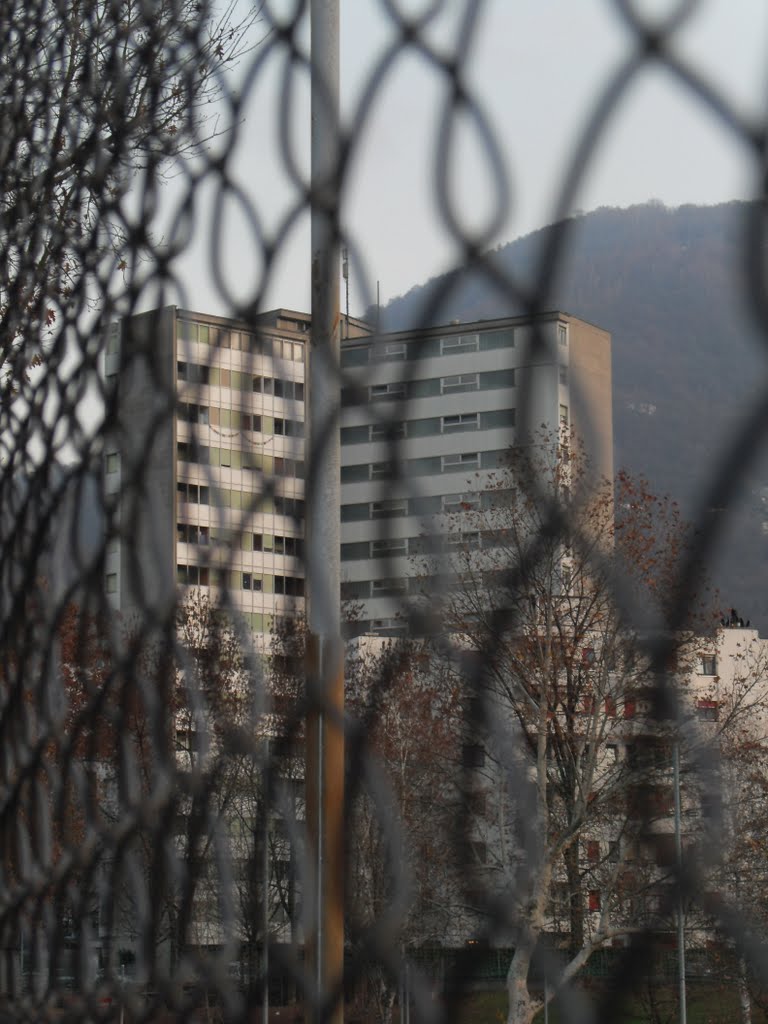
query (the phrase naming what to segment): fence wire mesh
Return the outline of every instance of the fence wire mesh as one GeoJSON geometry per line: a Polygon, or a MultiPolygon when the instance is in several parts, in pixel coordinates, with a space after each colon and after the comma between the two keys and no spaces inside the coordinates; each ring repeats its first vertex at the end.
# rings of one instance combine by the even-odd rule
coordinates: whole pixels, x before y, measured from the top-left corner
{"type": "MultiPolygon", "coordinates": [[[[273,1005],[330,1017],[333,1007],[315,991],[303,950],[314,926],[313,869],[304,831],[305,652],[303,515],[315,457],[303,434],[309,320],[291,312],[269,319],[263,299],[298,221],[326,197],[307,180],[293,142],[295,96],[309,69],[304,33],[308,4],[212,7],[204,0],[26,2],[7,4],[2,84],[0,328],[2,351],[2,679],[0,709],[0,1017],[5,1020],[257,1020],[273,1005]],[[245,188],[234,165],[254,95],[276,63],[283,79],[271,147],[292,200],[283,222],[268,230],[270,200],[245,188]],[[190,247],[200,204],[209,203],[215,228],[199,270],[215,285],[225,317],[179,312],[179,258],[190,247]],[[235,204],[254,253],[253,289],[235,295],[222,260],[226,205],[235,204]],[[161,239],[150,231],[172,176],[174,209],[161,239]]],[[[351,638],[346,653],[345,1006],[351,1020],[461,1020],[470,996],[493,981],[507,986],[510,1021],[528,1021],[554,993],[562,1021],[616,1020],[627,997],[657,1021],[675,984],[680,921],[689,953],[688,981],[741,995],[759,1011],[767,991],[766,656],[758,636],[732,614],[716,639],[700,624],[701,579],[722,527],[707,511],[734,496],[765,432],[765,396],[743,410],[689,534],[674,507],[624,476],[608,491],[596,481],[611,468],[610,429],[572,355],[575,438],[560,400],[541,435],[542,398],[525,366],[563,366],[558,345],[585,326],[552,312],[568,260],[573,203],[628,93],[651,64],[663,66],[676,88],[723,126],[763,176],[766,121],[746,118],[676,48],[676,34],[700,5],[691,0],[650,22],[630,0],[608,4],[626,26],[626,54],[609,73],[565,167],[534,277],[523,284],[488,253],[509,211],[511,175],[493,126],[471,84],[472,45],[485,5],[463,3],[453,47],[435,46],[429,25],[447,4],[436,0],[415,15],[380,0],[391,34],[342,130],[335,229],[372,310],[375,296],[346,206],[353,166],[384,82],[414,57],[443,85],[428,179],[461,265],[430,291],[415,323],[395,335],[347,318],[338,373],[342,466],[343,594],[351,638]],[[483,227],[470,230],[450,186],[455,132],[471,123],[491,179],[493,207],[483,227]],[[432,330],[468,270],[507,300],[515,319],[432,330]],[[493,451],[462,441],[485,428],[493,434],[493,451]],[[351,572],[367,559],[373,580],[351,572]]],[[[761,206],[743,230],[742,276],[754,318],[767,333],[761,206]]]]}

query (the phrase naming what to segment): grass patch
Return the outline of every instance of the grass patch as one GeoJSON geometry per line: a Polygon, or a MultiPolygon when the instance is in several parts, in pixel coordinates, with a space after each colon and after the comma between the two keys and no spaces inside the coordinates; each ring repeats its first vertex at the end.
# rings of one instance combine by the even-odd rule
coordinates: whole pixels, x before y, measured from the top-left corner
{"type": "MultiPolygon", "coordinates": [[[[717,983],[688,985],[687,1012],[688,1024],[736,1024],[740,1019],[740,1006],[737,992],[731,988],[720,987],[717,983]]],[[[635,994],[627,996],[621,1015],[613,1018],[610,1024],[677,1024],[678,1019],[676,986],[661,985],[654,990],[656,1013],[651,1012],[648,1001],[635,994]]],[[[456,1018],[458,1024],[502,1024],[506,1021],[507,1003],[506,993],[502,991],[470,993],[461,1000],[456,1018]]],[[[562,1024],[556,1003],[549,1005],[548,1024],[562,1024]]],[[[768,1016],[753,1005],[753,1024],[768,1024],[768,1016]]],[[[597,1004],[600,1000],[600,990],[592,989],[591,996],[597,1004]]],[[[535,1024],[544,1024],[544,1014],[542,1010],[535,1018],[535,1024]]]]}

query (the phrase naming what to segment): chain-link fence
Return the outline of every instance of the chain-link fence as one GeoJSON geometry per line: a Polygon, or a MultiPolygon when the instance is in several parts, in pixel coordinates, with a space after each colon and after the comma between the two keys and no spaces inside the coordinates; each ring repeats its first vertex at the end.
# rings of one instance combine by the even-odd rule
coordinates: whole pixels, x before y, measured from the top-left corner
{"type": "MultiPolygon", "coordinates": [[[[569,263],[573,203],[629,89],[652,62],[729,132],[761,174],[766,125],[741,115],[675,48],[676,34],[699,5],[679,2],[665,20],[646,21],[627,0],[609,4],[627,28],[626,56],[608,75],[567,164],[532,276],[523,285],[489,251],[508,212],[509,176],[491,121],[471,86],[472,43],[485,5],[461,3],[455,45],[447,49],[429,34],[440,0],[412,15],[380,0],[394,42],[380,54],[339,137],[331,183],[307,179],[293,142],[295,95],[310,68],[304,32],[309,3],[211,8],[204,2],[37,2],[7,5],[3,66],[1,321],[2,575],[0,1014],[4,1020],[244,1020],[332,1016],[341,1004],[351,1020],[468,1019],[482,1012],[527,1022],[553,997],[561,1020],[653,1019],[678,1011],[684,983],[727,1016],[764,1012],[766,985],[766,659],[763,640],[734,610],[713,626],[702,585],[727,507],[760,449],[765,419],[763,396],[743,411],[703,495],[694,532],[683,523],[677,506],[613,467],[610,340],[605,331],[557,309],[557,284],[569,263]],[[423,168],[462,266],[434,284],[409,326],[385,332],[347,205],[355,161],[386,78],[415,57],[442,86],[433,157],[423,168]],[[266,310],[264,298],[298,222],[311,210],[324,216],[340,263],[361,281],[368,318],[339,317],[340,356],[319,348],[309,314],[266,310]],[[308,735],[319,710],[346,741],[346,788],[325,810],[341,817],[344,844],[329,872],[343,883],[344,976],[322,992],[314,975],[324,924],[307,816],[308,735]],[[313,640],[305,616],[305,567],[332,576],[336,555],[304,532],[333,439],[341,440],[339,509],[341,605],[346,623],[344,720],[311,684],[313,640]],[[267,229],[270,200],[243,187],[235,164],[255,94],[276,65],[283,77],[270,147],[289,199],[283,221],[267,229]],[[495,204],[483,229],[470,234],[452,196],[451,161],[458,122],[471,123],[489,170],[495,204]],[[180,259],[192,245],[202,209],[215,225],[199,271],[220,299],[217,315],[178,307],[180,259]],[[225,210],[233,207],[254,259],[253,287],[236,296],[226,273],[225,210]],[[507,307],[445,324],[452,298],[469,274],[507,307]],[[337,394],[323,432],[308,438],[313,358],[324,363],[337,394]],[[498,1004],[472,1002],[487,987],[499,989],[498,1004]]],[[[741,272],[753,318],[765,332],[762,206],[755,204],[743,230],[741,272]]]]}

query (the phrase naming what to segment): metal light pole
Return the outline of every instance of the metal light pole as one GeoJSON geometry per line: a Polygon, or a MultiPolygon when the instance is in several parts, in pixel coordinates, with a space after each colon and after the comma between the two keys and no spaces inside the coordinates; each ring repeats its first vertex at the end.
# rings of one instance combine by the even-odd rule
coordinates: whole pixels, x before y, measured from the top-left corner
{"type": "Polygon", "coordinates": [[[309,470],[307,497],[307,540],[306,545],[308,637],[306,767],[307,822],[314,874],[314,905],[306,944],[314,991],[310,987],[307,1018],[343,1024],[343,907],[344,741],[343,725],[344,687],[340,611],[340,472],[339,299],[340,285],[337,231],[339,200],[339,0],[311,0],[311,172],[312,322],[308,372],[309,470]]]}
{"type": "Polygon", "coordinates": [[[682,844],[681,821],[681,807],[679,737],[676,735],[673,746],[673,778],[674,800],[674,819],[676,858],[678,889],[677,924],[678,967],[679,977],[679,1016],[680,1024],[687,1024],[687,1007],[685,969],[684,908],[682,882],[682,844]]]}

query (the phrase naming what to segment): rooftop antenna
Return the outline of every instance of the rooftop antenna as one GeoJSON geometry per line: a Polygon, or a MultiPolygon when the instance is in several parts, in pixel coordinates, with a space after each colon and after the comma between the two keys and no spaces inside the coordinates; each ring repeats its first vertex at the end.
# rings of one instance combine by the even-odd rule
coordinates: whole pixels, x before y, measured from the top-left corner
{"type": "Polygon", "coordinates": [[[380,294],[380,281],[377,279],[376,288],[376,315],[375,332],[378,336],[380,332],[380,319],[381,315],[380,294]]]}
{"type": "Polygon", "coordinates": [[[350,335],[349,318],[349,268],[348,249],[345,245],[342,250],[342,273],[345,283],[346,309],[346,332],[345,337],[348,339],[350,335]]]}

